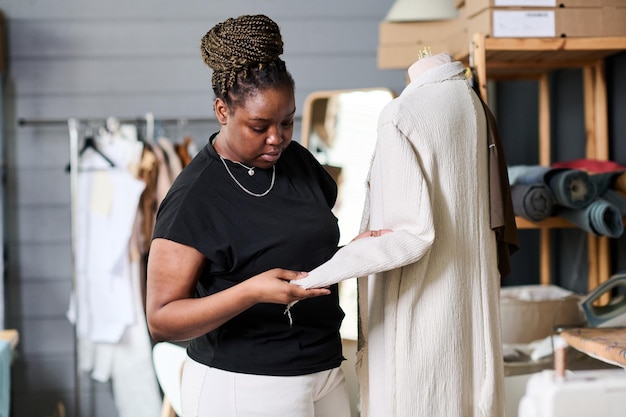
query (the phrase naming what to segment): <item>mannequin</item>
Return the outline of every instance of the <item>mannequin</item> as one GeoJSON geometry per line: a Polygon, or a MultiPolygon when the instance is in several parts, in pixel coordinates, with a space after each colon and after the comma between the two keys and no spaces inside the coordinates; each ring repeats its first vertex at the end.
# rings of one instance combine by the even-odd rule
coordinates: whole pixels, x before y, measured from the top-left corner
{"type": "MultiPolygon", "coordinates": [[[[378,122],[378,139],[368,178],[367,194],[361,230],[390,229],[394,232],[356,240],[340,249],[332,259],[309,273],[308,277],[292,282],[305,288],[320,287],[358,276],[360,325],[358,366],[362,416],[501,417],[504,413],[502,352],[499,315],[499,293],[501,273],[498,268],[498,247],[490,200],[490,181],[488,129],[483,105],[466,79],[464,66],[444,53],[420,59],[408,68],[410,82],[401,95],[383,109],[378,122]]],[[[291,310],[294,321],[299,319],[296,304],[291,310]]],[[[501,205],[496,205],[497,218],[503,218],[501,205]]]]}
{"type": "Polygon", "coordinates": [[[436,67],[441,65],[446,64],[453,62],[452,56],[447,53],[441,53],[433,56],[427,56],[420,59],[415,62],[409,67],[408,72],[409,78],[411,81],[417,79],[420,75],[429,70],[436,67]]]}

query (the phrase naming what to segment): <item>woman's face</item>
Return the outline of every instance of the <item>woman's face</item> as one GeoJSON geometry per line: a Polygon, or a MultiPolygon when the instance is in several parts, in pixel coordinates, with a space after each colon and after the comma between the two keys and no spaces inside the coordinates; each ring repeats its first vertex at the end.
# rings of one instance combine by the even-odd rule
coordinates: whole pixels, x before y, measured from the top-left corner
{"type": "Polygon", "coordinates": [[[295,100],[293,90],[287,87],[261,90],[250,96],[240,105],[234,108],[230,108],[220,99],[215,100],[215,113],[221,125],[221,129],[214,144],[216,151],[224,158],[260,168],[268,168],[275,164],[284,149],[288,146],[292,139],[295,110],[295,100]]]}

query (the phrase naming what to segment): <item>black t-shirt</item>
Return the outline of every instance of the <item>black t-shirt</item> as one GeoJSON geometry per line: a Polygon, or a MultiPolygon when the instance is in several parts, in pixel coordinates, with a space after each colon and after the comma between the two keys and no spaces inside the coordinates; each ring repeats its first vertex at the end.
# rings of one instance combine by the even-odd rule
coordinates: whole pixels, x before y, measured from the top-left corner
{"type": "MultiPolygon", "coordinates": [[[[339,236],[337,220],[331,210],[337,198],[337,185],[310,153],[298,143],[292,141],[275,165],[275,184],[269,193],[261,198],[245,193],[229,175],[211,144],[207,144],[179,175],[159,208],[153,237],[167,239],[196,248],[208,259],[197,286],[195,296],[202,297],[221,291],[262,272],[277,267],[301,271],[309,271],[329,259],[336,252],[339,236]]],[[[301,301],[292,307],[293,325],[284,313],[285,305],[263,303],[255,305],[206,335],[192,340],[188,347],[188,353],[194,360],[212,367],[230,371],[254,374],[283,376],[300,375],[338,367],[343,359],[339,327],[344,314],[339,305],[336,284],[331,294],[301,301]]],[[[253,176],[248,175],[247,168],[226,160],[230,171],[243,186],[254,193],[264,193],[271,183],[272,169],[256,168],[253,176]]]]}

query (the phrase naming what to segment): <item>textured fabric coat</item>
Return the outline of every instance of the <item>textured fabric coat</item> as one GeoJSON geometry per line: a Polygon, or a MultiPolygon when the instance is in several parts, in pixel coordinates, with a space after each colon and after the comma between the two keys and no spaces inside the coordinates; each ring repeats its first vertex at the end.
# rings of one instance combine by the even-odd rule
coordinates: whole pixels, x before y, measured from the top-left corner
{"type": "MultiPolygon", "coordinates": [[[[496,237],[490,226],[488,151],[485,113],[479,100],[464,77],[462,63],[453,62],[430,69],[411,81],[402,94],[388,105],[380,115],[377,143],[370,170],[362,230],[393,229],[393,233],[357,240],[343,247],[331,260],[310,272],[308,277],[296,283],[305,287],[318,287],[359,276],[360,347],[358,364],[362,416],[369,417],[499,417],[504,416],[503,369],[499,314],[500,278],[497,261],[496,237]]],[[[292,310],[297,321],[297,305],[292,310]]]]}

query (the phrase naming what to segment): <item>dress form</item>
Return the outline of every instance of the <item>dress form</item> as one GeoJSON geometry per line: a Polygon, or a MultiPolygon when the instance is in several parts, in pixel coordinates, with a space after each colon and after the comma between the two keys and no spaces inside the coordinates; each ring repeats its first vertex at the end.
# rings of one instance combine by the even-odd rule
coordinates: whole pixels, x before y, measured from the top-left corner
{"type": "Polygon", "coordinates": [[[425,72],[437,66],[453,62],[454,58],[450,54],[446,53],[441,53],[431,56],[427,56],[419,59],[409,67],[408,72],[410,81],[416,80],[415,79],[425,72]]]}

